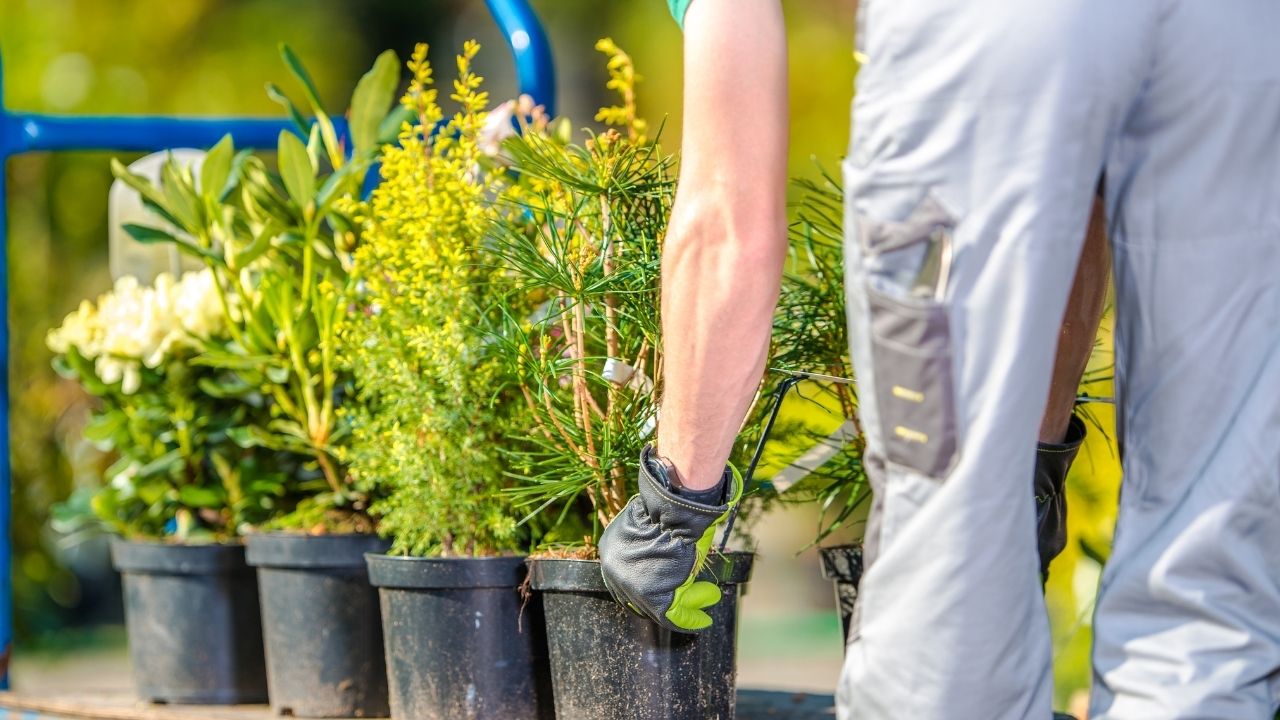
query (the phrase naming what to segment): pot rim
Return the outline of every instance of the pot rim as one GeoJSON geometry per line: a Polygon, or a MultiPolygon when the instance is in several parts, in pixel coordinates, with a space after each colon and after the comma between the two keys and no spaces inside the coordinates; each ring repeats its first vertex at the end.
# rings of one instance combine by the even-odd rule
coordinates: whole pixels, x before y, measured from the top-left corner
{"type": "Polygon", "coordinates": [[[245,539],[247,563],[253,567],[271,568],[328,569],[349,568],[362,570],[366,568],[365,553],[384,552],[392,545],[390,541],[373,534],[357,533],[346,533],[313,535],[297,532],[273,531],[247,535],[245,539]]]}
{"type": "Polygon", "coordinates": [[[237,541],[220,543],[178,544],[146,540],[129,540],[114,535],[109,543],[113,567],[123,573],[144,574],[202,575],[248,571],[244,543],[237,541]]]}
{"type": "Polygon", "coordinates": [[[862,560],[863,546],[858,542],[838,545],[818,547],[822,574],[824,578],[837,583],[858,584],[863,570],[863,564],[862,560]],[[856,554],[857,563],[856,572],[853,566],[853,558],[856,554]]]}
{"type": "Polygon", "coordinates": [[[466,590],[490,588],[515,590],[524,583],[527,572],[525,555],[473,557],[421,557],[390,555],[383,553],[365,553],[370,581],[375,587],[390,589],[419,590],[453,589],[466,590]]]}
{"type": "MultiPolygon", "coordinates": [[[[531,586],[535,591],[608,593],[600,572],[600,561],[563,558],[529,558],[531,586]]],[[[742,551],[732,551],[721,555],[717,553],[710,556],[700,578],[713,581],[724,588],[746,584],[750,579],[755,553],[742,551]]]]}

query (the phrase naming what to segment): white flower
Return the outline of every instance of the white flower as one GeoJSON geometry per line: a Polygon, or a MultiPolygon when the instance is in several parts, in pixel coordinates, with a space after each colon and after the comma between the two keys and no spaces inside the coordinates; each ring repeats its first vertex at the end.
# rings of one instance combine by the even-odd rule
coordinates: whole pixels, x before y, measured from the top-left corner
{"type": "Polygon", "coordinates": [[[61,326],[50,331],[46,337],[46,345],[55,353],[64,354],[74,347],[87,357],[94,355],[100,330],[93,304],[85,299],[76,311],[67,315],[61,326]]]}
{"type": "Polygon", "coordinates": [[[515,135],[516,131],[513,122],[516,105],[516,101],[508,101],[503,103],[489,112],[476,140],[482,152],[491,157],[497,156],[501,149],[501,145],[504,140],[515,135]]]}
{"type": "Polygon", "coordinates": [[[202,271],[186,273],[175,288],[173,302],[176,315],[182,328],[188,333],[203,340],[208,340],[221,333],[225,327],[225,318],[217,294],[216,280],[212,272],[206,269],[202,271]]]}
{"type": "Polygon", "coordinates": [[[100,296],[96,304],[85,301],[76,312],[68,315],[62,326],[48,333],[46,344],[56,353],[66,353],[73,346],[86,358],[95,360],[95,373],[107,384],[122,383],[122,391],[129,394],[137,391],[141,383],[141,366],[159,368],[178,347],[199,347],[200,341],[214,338],[225,330],[225,320],[217,295],[216,279],[209,269],[187,273],[177,282],[168,274],[160,273],[152,287],[141,286],[133,276],[120,277],[111,291],[100,296]]]}

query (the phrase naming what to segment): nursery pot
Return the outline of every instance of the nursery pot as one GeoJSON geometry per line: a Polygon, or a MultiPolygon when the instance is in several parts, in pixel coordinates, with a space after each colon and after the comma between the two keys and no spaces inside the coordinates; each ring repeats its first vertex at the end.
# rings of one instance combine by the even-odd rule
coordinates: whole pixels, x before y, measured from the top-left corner
{"type": "Polygon", "coordinates": [[[837,607],[840,614],[845,646],[847,647],[852,619],[863,569],[862,547],[858,545],[839,545],[819,549],[823,576],[833,582],[837,607]]]}
{"type": "Polygon", "coordinates": [[[113,565],[122,573],[126,622],[134,676],[140,699],[158,703],[214,704],[262,703],[268,698],[256,576],[246,563],[244,546],[237,544],[181,545],[127,541],[116,538],[111,545],[113,565]]]}
{"type": "Polygon", "coordinates": [[[252,535],[246,539],[248,563],[257,569],[266,645],[267,675],[272,710],[279,715],[306,717],[385,717],[389,711],[381,622],[377,592],[370,584],[364,553],[385,551],[390,543],[372,535],[352,534],[312,536],[285,533],[252,535]]]}
{"type": "Polygon", "coordinates": [[[459,558],[421,558],[368,554],[369,578],[380,593],[392,717],[408,720],[552,720],[553,714],[542,610],[537,598],[520,591],[527,574],[523,557],[459,558]]]}
{"type": "Polygon", "coordinates": [[[713,627],[697,635],[670,632],[618,605],[605,590],[598,561],[554,559],[530,559],[532,587],[543,595],[557,717],[599,720],[732,720],[735,710],[736,660],[736,625],[739,591],[749,578],[753,557],[749,552],[711,557],[702,577],[719,583],[724,599],[708,611],[714,622],[713,627]]]}

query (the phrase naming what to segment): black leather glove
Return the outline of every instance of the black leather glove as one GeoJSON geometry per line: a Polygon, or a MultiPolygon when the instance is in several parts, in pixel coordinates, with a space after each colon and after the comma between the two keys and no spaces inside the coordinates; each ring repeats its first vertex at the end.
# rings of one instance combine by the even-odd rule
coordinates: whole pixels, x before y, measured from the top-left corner
{"type": "Polygon", "coordinates": [[[1083,421],[1079,417],[1072,415],[1066,438],[1062,444],[1038,443],[1033,490],[1036,504],[1037,537],[1042,579],[1047,579],[1049,563],[1066,547],[1066,519],[1067,509],[1064,483],[1071,465],[1084,439],[1086,431],[1083,421]]]}
{"type": "Polygon", "coordinates": [[[606,586],[617,601],[661,626],[677,632],[694,633],[707,629],[713,621],[704,610],[721,600],[721,591],[715,583],[697,579],[715,540],[716,531],[740,500],[743,490],[742,478],[730,467],[725,469],[726,499],[721,505],[704,505],[680,496],[671,488],[671,478],[650,445],[641,452],[640,491],[604,531],[599,545],[602,573],[606,586]]]}

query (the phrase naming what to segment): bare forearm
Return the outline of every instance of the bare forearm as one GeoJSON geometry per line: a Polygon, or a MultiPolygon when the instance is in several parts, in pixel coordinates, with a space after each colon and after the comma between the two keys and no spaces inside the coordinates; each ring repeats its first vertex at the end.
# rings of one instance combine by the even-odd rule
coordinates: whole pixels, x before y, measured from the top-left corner
{"type": "Polygon", "coordinates": [[[687,486],[696,490],[716,483],[764,369],[786,251],[785,195],[787,126],[786,47],[779,0],[695,0],[685,19],[685,100],[683,162],[677,197],[663,256],[662,316],[665,352],[659,450],[676,464],[687,486]]]}
{"type": "Polygon", "coordinates": [[[1099,198],[1094,204],[1078,267],[1061,329],[1049,397],[1040,432],[1040,442],[1061,443],[1066,436],[1081,379],[1092,353],[1104,306],[1110,270],[1110,256],[1106,232],[1106,220],[1102,202],[1099,198]]]}

